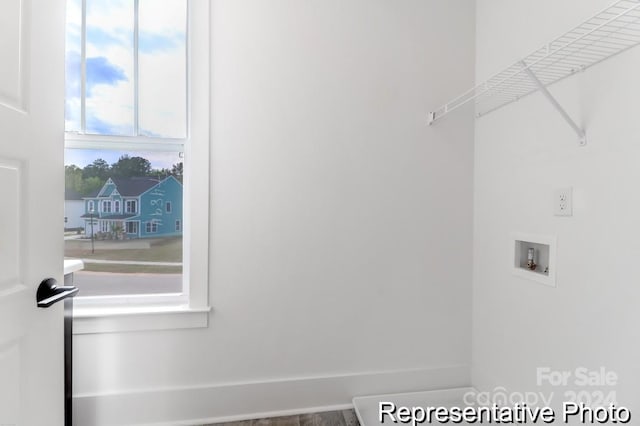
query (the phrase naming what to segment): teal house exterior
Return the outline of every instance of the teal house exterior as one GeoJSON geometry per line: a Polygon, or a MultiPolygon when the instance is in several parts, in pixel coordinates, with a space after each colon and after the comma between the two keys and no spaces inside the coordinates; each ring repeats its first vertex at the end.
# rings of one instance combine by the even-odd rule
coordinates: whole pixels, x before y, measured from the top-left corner
{"type": "Polygon", "coordinates": [[[153,238],[171,236],[181,236],[183,231],[183,186],[173,175],[162,179],[147,177],[121,178],[109,178],[98,192],[90,197],[84,197],[84,213],[82,217],[85,221],[85,235],[90,236],[118,239],[153,238]]]}

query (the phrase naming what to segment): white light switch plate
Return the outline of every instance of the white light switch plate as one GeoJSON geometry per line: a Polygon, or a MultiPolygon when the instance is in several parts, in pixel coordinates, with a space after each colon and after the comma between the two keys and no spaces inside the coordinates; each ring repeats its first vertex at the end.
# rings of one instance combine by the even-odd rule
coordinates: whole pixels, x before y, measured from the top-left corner
{"type": "Polygon", "coordinates": [[[554,216],[572,216],[573,212],[573,206],[572,187],[557,189],[554,194],[554,216]]]}

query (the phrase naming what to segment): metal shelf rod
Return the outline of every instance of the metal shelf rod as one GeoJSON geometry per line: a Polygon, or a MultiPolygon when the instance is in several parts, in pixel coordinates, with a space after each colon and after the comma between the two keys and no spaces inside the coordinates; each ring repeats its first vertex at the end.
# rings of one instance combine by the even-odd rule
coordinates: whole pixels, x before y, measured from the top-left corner
{"type": "Polygon", "coordinates": [[[586,145],[586,135],[583,129],[579,127],[551,94],[545,85],[542,84],[531,70],[527,67],[524,68],[531,80],[538,86],[538,89],[557,110],[561,115],[579,136],[579,144],[582,146],[586,145]]]}

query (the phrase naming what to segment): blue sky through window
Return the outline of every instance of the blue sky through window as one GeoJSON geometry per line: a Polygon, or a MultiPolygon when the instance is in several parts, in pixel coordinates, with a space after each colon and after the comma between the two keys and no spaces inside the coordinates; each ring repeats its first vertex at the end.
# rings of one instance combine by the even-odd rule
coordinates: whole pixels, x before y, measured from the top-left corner
{"type": "MultiPolygon", "coordinates": [[[[86,0],[86,133],[93,134],[136,136],[134,122],[135,107],[134,0],[86,0]]],[[[186,134],[186,0],[139,0],[138,99],[139,135],[147,136],[183,138],[186,134]]],[[[81,132],[81,94],[82,0],[68,0],[67,10],[66,85],[66,130],[73,132],[81,132]]]]}

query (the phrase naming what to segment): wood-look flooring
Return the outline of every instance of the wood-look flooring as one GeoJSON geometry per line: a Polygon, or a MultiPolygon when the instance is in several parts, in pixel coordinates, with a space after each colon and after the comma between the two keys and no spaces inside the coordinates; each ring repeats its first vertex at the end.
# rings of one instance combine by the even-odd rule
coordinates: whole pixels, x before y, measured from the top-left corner
{"type": "MultiPolygon", "coordinates": [[[[298,415],[283,417],[279,417],[259,419],[216,424],[216,426],[360,426],[354,410],[343,410],[341,411],[333,411],[298,415]]],[[[215,426],[213,424],[204,426],[215,426]]]]}

